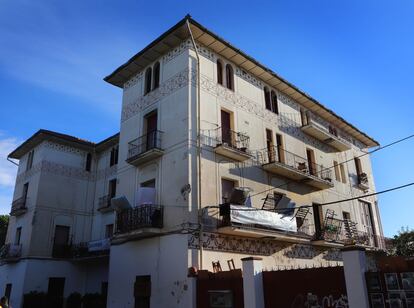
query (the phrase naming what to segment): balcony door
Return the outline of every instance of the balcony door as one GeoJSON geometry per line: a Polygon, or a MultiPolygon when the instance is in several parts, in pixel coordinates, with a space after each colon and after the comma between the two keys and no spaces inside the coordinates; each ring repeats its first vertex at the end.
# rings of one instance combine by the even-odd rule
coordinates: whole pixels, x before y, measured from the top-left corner
{"type": "Polygon", "coordinates": [[[283,149],[283,142],[282,135],[278,134],[276,134],[276,140],[277,154],[278,162],[285,163],[285,153],[283,149]]]}
{"type": "Polygon", "coordinates": [[[312,206],[312,210],[314,219],[315,231],[315,238],[317,239],[321,239],[322,233],[322,224],[323,220],[322,207],[318,204],[314,203],[312,206]]]}
{"type": "Polygon", "coordinates": [[[49,280],[48,288],[48,292],[47,293],[52,305],[52,307],[58,308],[63,307],[65,279],[64,277],[50,277],[49,280]]]}
{"type": "Polygon", "coordinates": [[[222,141],[223,145],[224,143],[230,146],[232,146],[231,126],[231,114],[228,112],[224,110],[221,110],[221,127],[222,141]]]}
{"type": "Polygon", "coordinates": [[[157,141],[156,136],[157,138],[157,120],[158,122],[157,116],[157,112],[152,112],[145,117],[146,121],[146,135],[146,150],[149,150],[157,147],[157,141]]]}
{"type": "Polygon", "coordinates": [[[312,175],[316,176],[317,174],[315,158],[314,151],[310,149],[307,149],[306,151],[307,155],[307,159],[309,168],[309,173],[312,175]]]}
{"type": "Polygon", "coordinates": [[[273,135],[271,130],[267,129],[266,130],[266,142],[268,158],[268,162],[275,162],[275,154],[276,154],[274,150],[273,135]]]}
{"type": "Polygon", "coordinates": [[[56,224],[55,231],[54,241],[53,248],[53,256],[56,257],[60,258],[61,257],[65,257],[68,251],[70,228],[69,226],[57,225],[56,224]]]}
{"type": "Polygon", "coordinates": [[[369,240],[369,244],[373,245],[378,246],[376,237],[375,236],[375,230],[373,217],[371,205],[370,203],[359,200],[360,208],[362,208],[362,222],[365,227],[369,240]]]}

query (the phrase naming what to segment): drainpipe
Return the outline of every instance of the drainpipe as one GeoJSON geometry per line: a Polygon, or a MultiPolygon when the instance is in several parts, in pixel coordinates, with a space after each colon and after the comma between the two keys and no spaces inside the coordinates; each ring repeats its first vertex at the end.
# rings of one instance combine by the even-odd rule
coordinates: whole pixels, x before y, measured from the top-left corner
{"type": "Polygon", "coordinates": [[[200,226],[199,243],[200,258],[199,261],[199,270],[203,269],[203,256],[202,237],[203,231],[202,218],[201,195],[201,151],[200,128],[200,92],[201,94],[200,87],[200,59],[198,49],[192,33],[188,19],[186,22],[192,43],[194,47],[197,59],[197,100],[196,104],[197,114],[197,173],[198,185],[197,189],[198,195],[197,194],[198,206],[198,222],[200,226]]]}

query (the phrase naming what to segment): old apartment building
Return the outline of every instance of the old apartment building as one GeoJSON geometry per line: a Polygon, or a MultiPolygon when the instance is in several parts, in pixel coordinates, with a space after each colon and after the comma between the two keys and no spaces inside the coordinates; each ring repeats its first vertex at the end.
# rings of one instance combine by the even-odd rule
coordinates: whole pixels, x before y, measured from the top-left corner
{"type": "Polygon", "coordinates": [[[213,266],[241,268],[241,259],[247,256],[261,256],[267,268],[299,265],[336,264],[341,262],[340,248],[349,243],[356,243],[371,249],[382,249],[382,229],[376,198],[372,197],[339,203],[334,201],[364,195],[375,190],[368,149],[379,145],[376,141],[269,69],[187,16],[113,72],[105,81],[123,90],[120,133],[97,143],[41,129],[10,154],[10,158],[20,160],[6,244],[1,253],[0,278],[0,293],[9,295],[14,307],[20,307],[23,294],[33,291],[51,292],[66,297],[73,292],[87,293],[100,292],[107,294],[107,307],[195,307],[196,287],[187,273],[203,269],[213,271],[213,266]]]}

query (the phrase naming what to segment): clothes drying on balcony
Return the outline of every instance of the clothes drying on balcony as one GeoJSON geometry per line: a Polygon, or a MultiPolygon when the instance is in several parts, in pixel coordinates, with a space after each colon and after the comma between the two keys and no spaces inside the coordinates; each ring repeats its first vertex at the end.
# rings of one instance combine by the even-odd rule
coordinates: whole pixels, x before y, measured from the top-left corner
{"type": "Polygon", "coordinates": [[[156,193],[156,189],[153,187],[139,187],[136,193],[136,199],[135,197],[136,202],[136,206],[145,205],[150,205],[155,204],[156,193]]]}
{"type": "Polygon", "coordinates": [[[92,252],[95,251],[109,250],[110,248],[110,240],[109,238],[105,238],[107,239],[96,240],[88,242],[88,251],[92,252]]]}
{"type": "Polygon", "coordinates": [[[237,224],[255,226],[261,226],[267,228],[285,231],[293,232],[297,232],[297,227],[296,220],[291,218],[293,216],[288,216],[284,213],[281,213],[258,209],[253,209],[245,206],[235,205],[229,205],[230,215],[230,221],[237,224]]]}

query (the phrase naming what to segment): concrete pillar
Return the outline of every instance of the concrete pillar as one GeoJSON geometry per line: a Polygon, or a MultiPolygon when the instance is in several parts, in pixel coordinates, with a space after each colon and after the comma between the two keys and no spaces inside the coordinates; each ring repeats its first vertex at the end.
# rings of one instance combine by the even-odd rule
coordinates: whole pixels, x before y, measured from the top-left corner
{"type": "Polygon", "coordinates": [[[348,302],[350,308],[369,308],[369,302],[367,289],[365,276],[366,268],[366,260],[365,249],[361,247],[355,246],[350,246],[342,249],[342,254],[347,293],[348,302]]]}
{"type": "Polygon", "coordinates": [[[262,258],[254,257],[248,257],[242,259],[243,281],[244,305],[245,308],[264,308],[263,276],[262,271],[262,258]]]}

